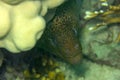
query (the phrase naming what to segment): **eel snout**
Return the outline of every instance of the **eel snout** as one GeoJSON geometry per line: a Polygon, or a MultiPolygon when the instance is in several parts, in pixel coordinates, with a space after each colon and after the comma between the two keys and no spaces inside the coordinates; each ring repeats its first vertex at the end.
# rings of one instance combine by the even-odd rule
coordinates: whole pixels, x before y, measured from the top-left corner
{"type": "Polygon", "coordinates": [[[82,54],[80,53],[82,53],[80,45],[77,43],[75,44],[74,42],[74,44],[70,46],[69,44],[66,44],[64,46],[64,49],[61,49],[61,54],[64,59],[69,63],[74,64],[76,64],[80,62],[82,58],[82,54]],[[66,48],[65,47],[67,45],[68,45],[66,48]]]}

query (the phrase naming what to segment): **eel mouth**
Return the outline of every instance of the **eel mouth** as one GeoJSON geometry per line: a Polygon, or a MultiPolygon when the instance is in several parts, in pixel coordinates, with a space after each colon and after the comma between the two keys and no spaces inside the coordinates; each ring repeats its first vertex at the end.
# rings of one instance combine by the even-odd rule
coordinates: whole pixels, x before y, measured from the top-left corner
{"type": "Polygon", "coordinates": [[[75,45],[73,46],[74,45],[70,46],[71,45],[67,46],[63,45],[63,47],[60,47],[59,51],[59,53],[60,51],[59,56],[65,60],[67,60],[65,61],[71,64],[76,64],[80,62],[81,62],[82,56],[82,48],[81,50],[82,47],[78,44],[75,45]],[[61,48],[62,48],[62,49],[61,50],[61,48]],[[60,55],[60,53],[61,53],[61,54],[60,55]]]}
{"type": "Polygon", "coordinates": [[[82,56],[80,53],[72,57],[66,57],[67,62],[69,62],[71,64],[77,64],[81,62],[82,56]]]}

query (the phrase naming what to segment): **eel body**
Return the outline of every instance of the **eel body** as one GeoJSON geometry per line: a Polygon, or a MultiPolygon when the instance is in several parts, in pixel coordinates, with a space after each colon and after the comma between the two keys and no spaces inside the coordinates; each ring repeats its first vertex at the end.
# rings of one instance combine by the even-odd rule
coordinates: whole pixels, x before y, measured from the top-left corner
{"type": "Polygon", "coordinates": [[[78,63],[81,59],[82,57],[82,53],[81,55],[82,51],[81,46],[79,40],[79,34],[78,36],[79,30],[79,22],[77,10],[77,6],[74,5],[76,4],[74,0],[70,0],[68,1],[67,1],[56,9],[56,11],[55,15],[52,20],[48,23],[44,33],[39,41],[39,46],[45,50],[56,55],[60,57],[66,61],[72,64],[78,63]]]}

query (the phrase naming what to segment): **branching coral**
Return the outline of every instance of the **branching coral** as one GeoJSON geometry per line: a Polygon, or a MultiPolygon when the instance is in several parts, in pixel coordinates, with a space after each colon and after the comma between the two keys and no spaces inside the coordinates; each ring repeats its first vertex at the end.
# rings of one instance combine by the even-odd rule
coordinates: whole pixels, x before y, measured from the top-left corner
{"type": "Polygon", "coordinates": [[[101,2],[101,6],[104,8],[106,8],[106,10],[102,10],[102,9],[98,11],[90,12],[91,11],[86,11],[86,16],[84,18],[87,20],[95,19],[95,18],[99,19],[103,21],[103,23],[97,24],[95,28],[98,27],[103,26],[101,25],[106,25],[116,23],[120,23],[120,15],[119,17],[120,13],[120,4],[118,5],[109,5],[107,1],[108,0],[100,0],[101,2]]]}
{"type": "MultiPolygon", "coordinates": [[[[91,11],[86,11],[86,16],[84,18],[89,21],[90,20],[97,19],[101,21],[100,23],[96,24],[96,26],[90,28],[89,30],[95,30],[100,27],[103,26],[117,23],[120,23],[120,4],[116,5],[109,5],[107,1],[108,0],[99,0],[101,1],[101,5],[104,9],[105,7],[105,10],[100,9],[99,11],[89,12],[91,11]]],[[[116,40],[116,42],[119,42],[120,41],[119,38],[119,34],[118,37],[116,40]]]]}
{"type": "Polygon", "coordinates": [[[33,48],[33,47],[38,39],[40,38],[44,30],[46,22],[45,21],[43,17],[47,12],[47,9],[56,7],[58,6],[66,0],[63,0],[31,0],[1,0],[0,3],[0,47],[5,48],[11,52],[17,53],[18,52],[25,51],[30,49],[33,48]]]}

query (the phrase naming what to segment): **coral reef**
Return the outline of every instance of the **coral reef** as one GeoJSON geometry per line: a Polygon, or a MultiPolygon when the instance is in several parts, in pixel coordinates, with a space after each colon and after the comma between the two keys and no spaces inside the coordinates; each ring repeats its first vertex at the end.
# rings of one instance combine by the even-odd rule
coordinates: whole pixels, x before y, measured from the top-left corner
{"type": "Polygon", "coordinates": [[[46,79],[53,80],[65,80],[65,75],[60,68],[60,63],[61,61],[56,57],[52,55],[48,55],[50,54],[41,50],[38,49],[40,48],[35,48],[31,50],[20,54],[13,54],[9,52],[4,49],[2,51],[4,54],[4,60],[2,61],[2,65],[0,67],[0,80],[45,80],[43,79],[48,80],[46,79]],[[34,55],[35,54],[37,55],[34,55]]]}
{"type": "Polygon", "coordinates": [[[77,2],[81,2],[80,5],[78,3],[74,3],[74,0],[70,0],[70,1],[53,10],[52,15],[50,14],[48,22],[45,32],[37,44],[32,50],[18,54],[13,54],[3,49],[1,49],[0,54],[0,80],[119,80],[120,78],[120,44],[120,23],[119,25],[120,13],[119,14],[120,9],[119,7],[120,1],[118,0],[77,0],[77,2]],[[80,60],[81,58],[81,52],[82,54],[82,61],[80,60]],[[76,44],[80,46],[75,47],[76,44]],[[76,62],[77,60],[77,64],[73,64],[76,63],[76,62]],[[80,18],[79,16],[80,13],[80,18]],[[82,46],[82,51],[81,49],[82,46]]]}
{"type": "Polygon", "coordinates": [[[57,62],[55,58],[52,56],[44,53],[40,56],[36,56],[35,59],[34,59],[29,63],[31,63],[28,69],[24,70],[24,72],[25,80],[65,80],[65,75],[64,74],[59,68],[60,64],[59,66],[59,62],[57,62]]]}

